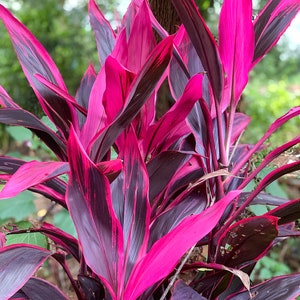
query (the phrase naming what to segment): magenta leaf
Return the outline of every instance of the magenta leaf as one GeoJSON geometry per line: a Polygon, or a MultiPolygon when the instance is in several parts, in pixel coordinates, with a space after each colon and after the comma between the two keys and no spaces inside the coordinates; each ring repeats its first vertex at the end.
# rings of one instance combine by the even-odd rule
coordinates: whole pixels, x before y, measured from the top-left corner
{"type": "Polygon", "coordinates": [[[39,278],[33,277],[31,277],[22,288],[20,292],[24,295],[25,299],[43,300],[47,299],[64,300],[68,300],[67,296],[62,293],[59,289],[49,282],[39,278]]]}
{"type": "Polygon", "coordinates": [[[21,192],[31,187],[44,182],[48,180],[56,177],[69,171],[68,163],[60,162],[44,162],[32,161],[22,165],[12,176],[10,180],[6,184],[0,193],[0,198],[9,198],[15,196],[21,192]]]}
{"type": "Polygon", "coordinates": [[[181,300],[185,299],[194,300],[206,300],[208,299],[204,297],[199,294],[189,286],[181,280],[179,280],[175,283],[172,297],[171,296],[170,300],[181,300]]]}
{"type": "Polygon", "coordinates": [[[175,142],[181,137],[191,132],[188,126],[186,126],[186,118],[190,112],[197,100],[199,100],[202,96],[202,81],[203,77],[201,73],[191,78],[186,87],[182,96],[167,113],[164,114],[155,125],[151,126],[148,130],[147,135],[145,138],[144,146],[145,156],[153,155],[152,151],[159,153],[166,150],[175,142]]]}
{"type": "Polygon", "coordinates": [[[278,218],[270,216],[258,216],[256,217],[246,218],[235,223],[230,227],[227,230],[219,240],[216,261],[217,263],[225,265],[229,267],[238,267],[244,264],[261,258],[271,246],[273,241],[277,236],[278,233],[277,228],[277,222],[278,218]]]}
{"type": "Polygon", "coordinates": [[[252,0],[246,0],[242,1],[236,0],[225,0],[222,5],[219,24],[219,45],[220,55],[226,75],[228,88],[230,92],[229,99],[224,99],[228,105],[232,100],[235,105],[237,103],[245,86],[248,81],[248,74],[251,69],[254,51],[254,29],[252,21],[252,0]]]}
{"type": "MultiPolygon", "coordinates": [[[[300,295],[299,283],[300,277],[300,273],[294,274],[275,277],[262,283],[258,284],[251,288],[250,292],[253,300],[267,300],[265,299],[280,300],[284,299],[287,300],[292,300],[296,299],[296,297],[300,295]]],[[[249,300],[249,291],[245,291],[236,294],[232,296],[227,297],[226,300],[249,300]]]]}
{"type": "Polygon", "coordinates": [[[88,6],[90,21],[92,27],[94,32],[99,57],[101,65],[103,65],[108,55],[110,55],[114,47],[115,43],[115,34],[109,23],[105,18],[102,13],[99,9],[95,1],[96,0],[90,0],[88,6]]]}
{"type": "Polygon", "coordinates": [[[146,255],[135,267],[129,279],[125,294],[125,298],[131,299],[135,299],[148,288],[168,275],[174,268],[185,252],[200,240],[213,229],[218,222],[227,206],[228,206],[233,199],[239,195],[240,191],[232,191],[221,200],[214,205],[199,214],[190,216],[186,218],[170,232],[156,242],[150,249],[146,255]],[[172,251],[172,256],[170,256],[170,251],[172,251]],[[164,268],[160,268],[163,264],[164,268]]]}
{"type": "Polygon", "coordinates": [[[55,64],[47,52],[44,48],[23,24],[18,21],[4,6],[0,5],[0,17],[4,23],[10,36],[12,42],[24,72],[29,82],[37,96],[44,111],[58,127],[62,134],[66,137],[68,136],[69,127],[74,121],[74,112],[72,108],[68,103],[45,87],[35,78],[35,74],[40,74],[50,82],[56,85],[66,92],[67,90],[63,80],[55,64]]]}
{"type": "Polygon", "coordinates": [[[217,45],[213,36],[200,14],[194,1],[188,0],[173,0],[173,3],[191,40],[200,59],[204,69],[206,71],[216,100],[219,101],[221,100],[223,85],[223,74],[217,45]]]}
{"type": "Polygon", "coordinates": [[[70,177],[66,194],[67,204],[77,232],[80,245],[87,264],[101,279],[113,297],[119,293],[120,283],[120,276],[123,266],[123,235],[121,225],[114,212],[108,179],[98,169],[88,157],[78,139],[73,129],[71,129],[70,136],[68,143],[68,152],[70,164],[70,177]]]}
{"type": "Polygon", "coordinates": [[[173,38],[171,37],[165,39],[154,48],[147,61],[133,82],[130,88],[130,91],[127,97],[126,104],[123,109],[111,125],[107,127],[104,131],[99,134],[91,146],[91,150],[90,154],[93,161],[101,161],[116,139],[130,123],[138,113],[141,108],[156,87],[160,79],[168,65],[171,58],[173,43],[173,38]]]}
{"type": "Polygon", "coordinates": [[[23,244],[17,244],[9,246],[0,249],[0,281],[1,299],[8,299],[16,293],[30,278],[42,264],[51,254],[51,252],[45,249],[34,246],[23,244]]]}
{"type": "Polygon", "coordinates": [[[271,49],[277,42],[281,36],[283,34],[299,11],[300,9],[300,4],[298,0],[285,0],[281,1],[277,0],[269,0],[264,8],[257,17],[254,22],[255,36],[255,51],[253,61],[253,66],[259,62],[267,52],[269,52],[271,49]]]}

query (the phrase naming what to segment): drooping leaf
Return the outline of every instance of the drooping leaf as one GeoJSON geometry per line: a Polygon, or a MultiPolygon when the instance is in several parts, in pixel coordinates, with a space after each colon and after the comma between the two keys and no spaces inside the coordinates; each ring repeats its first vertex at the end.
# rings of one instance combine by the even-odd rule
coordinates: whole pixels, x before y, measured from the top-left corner
{"type": "Polygon", "coordinates": [[[283,34],[299,11],[300,9],[300,5],[299,1],[295,0],[269,0],[263,9],[257,17],[254,22],[255,36],[255,50],[253,60],[253,66],[257,64],[263,57],[266,53],[270,51],[273,46],[277,43],[282,34],[283,34]]]}
{"type": "Polygon", "coordinates": [[[70,177],[68,185],[66,197],[69,210],[76,229],[85,260],[88,265],[102,280],[113,297],[118,294],[123,266],[123,235],[121,225],[114,212],[113,207],[108,179],[100,172],[87,155],[73,129],[71,129],[70,136],[68,143],[68,152],[70,163],[70,177]]]}
{"type": "Polygon", "coordinates": [[[271,246],[273,241],[277,236],[277,217],[264,217],[258,216],[241,220],[235,223],[230,227],[226,231],[218,241],[218,247],[216,261],[217,263],[225,265],[229,267],[237,267],[253,260],[257,260],[262,257],[271,246]]]}
{"type": "Polygon", "coordinates": [[[252,0],[239,1],[225,0],[222,5],[219,24],[219,47],[221,60],[226,74],[227,84],[229,91],[229,99],[224,99],[224,100],[228,106],[231,102],[235,105],[239,99],[244,88],[248,80],[248,76],[252,64],[254,49],[254,30],[252,20],[252,0]]]}
{"type": "Polygon", "coordinates": [[[0,267],[1,271],[0,276],[0,281],[1,299],[8,299],[16,293],[30,278],[41,265],[51,254],[51,252],[42,248],[37,247],[24,244],[18,244],[16,245],[8,246],[0,249],[0,267]]]}
{"type": "Polygon", "coordinates": [[[24,295],[25,299],[45,300],[49,300],[53,299],[58,300],[68,300],[67,296],[62,293],[59,289],[48,281],[46,281],[42,279],[34,277],[31,277],[22,288],[20,292],[24,295]]]}
{"type": "MultiPolygon", "coordinates": [[[[271,279],[259,284],[252,287],[250,292],[251,292],[252,299],[257,300],[283,300],[281,299],[291,300],[296,299],[296,297],[300,295],[300,290],[299,286],[300,274],[296,273],[296,274],[274,277],[271,279]]],[[[249,291],[244,291],[246,292],[241,292],[227,298],[226,300],[249,300],[249,291]]]]}
{"type": "Polygon", "coordinates": [[[59,97],[48,89],[35,78],[35,74],[40,74],[50,82],[58,86],[63,90],[67,91],[65,84],[55,64],[45,49],[24,25],[17,20],[4,6],[0,5],[0,17],[6,27],[22,67],[25,75],[37,96],[44,111],[57,126],[62,135],[67,139],[70,124],[76,124],[76,120],[74,117],[74,111],[70,105],[60,97],[59,97]]]}
{"type": "Polygon", "coordinates": [[[188,0],[174,0],[172,1],[191,40],[200,59],[203,66],[204,70],[207,74],[216,100],[220,102],[223,86],[223,81],[222,68],[221,64],[217,45],[213,36],[200,14],[194,1],[188,0]]]}
{"type": "Polygon", "coordinates": [[[44,162],[32,161],[22,165],[12,176],[6,184],[0,193],[0,198],[7,198],[12,197],[25,190],[31,187],[44,182],[48,180],[56,177],[69,171],[69,167],[67,163],[61,162],[44,162]]]}
{"type": "Polygon", "coordinates": [[[90,0],[88,6],[90,21],[92,27],[94,32],[99,57],[101,65],[103,65],[108,55],[110,55],[114,47],[115,43],[115,34],[109,22],[105,18],[101,11],[99,9],[95,1],[96,0],[90,0]]]}
{"type": "Polygon", "coordinates": [[[240,191],[232,191],[221,200],[211,207],[197,215],[193,215],[186,218],[177,226],[153,245],[147,254],[135,267],[130,277],[124,297],[135,299],[145,290],[166,276],[172,271],[182,255],[199,240],[200,240],[213,229],[222,215],[225,209],[233,199],[239,195],[240,191]],[[170,251],[172,251],[172,256],[170,256],[170,251]],[[161,268],[162,264],[165,268],[161,268]]]}

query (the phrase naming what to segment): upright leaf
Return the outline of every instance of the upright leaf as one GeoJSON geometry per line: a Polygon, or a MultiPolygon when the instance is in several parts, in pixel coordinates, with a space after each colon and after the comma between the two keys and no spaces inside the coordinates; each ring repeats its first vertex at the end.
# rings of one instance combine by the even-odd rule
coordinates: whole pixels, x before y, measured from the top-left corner
{"type": "Polygon", "coordinates": [[[68,143],[68,152],[70,163],[70,177],[67,190],[66,198],[68,207],[76,229],[85,260],[89,266],[102,280],[113,297],[117,297],[120,285],[120,277],[123,267],[123,237],[121,225],[114,212],[113,207],[108,179],[100,172],[87,155],[73,129],[71,129],[70,136],[68,143]]]}
{"type": "Polygon", "coordinates": [[[252,20],[252,0],[246,0],[242,1],[238,0],[225,0],[223,3],[220,15],[219,28],[219,43],[220,55],[227,78],[227,82],[230,98],[224,100],[229,103],[231,97],[235,104],[238,101],[243,90],[248,80],[248,74],[250,71],[252,64],[254,49],[254,30],[252,20]]]}
{"type": "Polygon", "coordinates": [[[188,0],[173,0],[173,3],[190,38],[200,59],[203,66],[204,70],[207,74],[216,100],[220,102],[223,88],[223,74],[217,45],[213,36],[200,14],[194,1],[188,0]]]}
{"type": "Polygon", "coordinates": [[[95,0],[90,0],[88,6],[90,21],[92,27],[94,32],[99,57],[101,65],[103,65],[108,55],[110,55],[114,47],[115,43],[115,34],[109,22],[107,21],[102,13],[97,6],[95,0]]]}

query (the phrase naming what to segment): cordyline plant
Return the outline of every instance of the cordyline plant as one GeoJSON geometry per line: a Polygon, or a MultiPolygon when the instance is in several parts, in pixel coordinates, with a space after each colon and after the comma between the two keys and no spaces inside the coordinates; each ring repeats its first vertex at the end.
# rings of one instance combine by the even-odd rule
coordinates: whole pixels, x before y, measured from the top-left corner
{"type": "Polygon", "coordinates": [[[32,114],[18,106],[1,87],[0,92],[0,121],[6,124],[26,127],[39,137],[56,155],[57,161],[42,162],[36,161],[27,162],[8,156],[0,156],[0,179],[6,183],[0,194],[0,198],[9,198],[27,189],[41,194],[68,210],[76,228],[78,240],[47,222],[34,227],[28,231],[43,233],[57,246],[50,250],[27,244],[5,245],[5,234],[18,234],[24,231],[17,228],[1,234],[0,267],[0,299],[67,299],[63,292],[45,280],[34,276],[35,271],[50,257],[62,265],[68,276],[78,299],[262,299],[293,299],[300,294],[300,274],[281,276],[251,287],[249,276],[258,260],[283,238],[300,235],[293,222],[300,217],[300,199],[290,200],[264,194],[265,187],[283,175],[300,169],[300,160],[275,169],[264,178],[251,193],[243,190],[255,176],[283,152],[299,143],[300,136],[271,151],[254,170],[250,167],[253,156],[262,149],[265,141],[284,123],[300,114],[300,107],[294,107],[274,122],[256,145],[240,144],[240,137],[250,121],[249,117],[235,111],[251,70],[276,43],[300,9],[300,0],[270,0],[256,18],[252,20],[252,0],[224,0],[220,16],[217,42],[191,0],[173,0],[173,4],[184,23],[172,37],[157,22],[146,1],[135,0],[131,2],[118,30],[114,31],[96,5],[94,0],[89,0],[89,16],[95,35],[101,68],[98,73],[89,65],[74,98],[70,95],[56,66],[44,48],[27,29],[4,7],[0,5],[0,16],[8,32],[24,72],[44,112],[57,127],[53,131],[32,114]],[[155,112],[156,96],[161,84],[167,78],[175,104],[157,121],[155,112]],[[276,206],[266,214],[244,217],[250,205],[258,203],[276,206]],[[194,247],[205,249],[203,258],[186,263],[187,258],[194,247]],[[70,254],[78,262],[79,270],[76,276],[70,272],[66,260],[70,254]],[[154,30],[161,36],[161,42],[156,42],[154,30]],[[184,281],[179,279],[188,272],[190,279],[184,281]],[[67,173],[67,182],[60,177],[67,173]]]}

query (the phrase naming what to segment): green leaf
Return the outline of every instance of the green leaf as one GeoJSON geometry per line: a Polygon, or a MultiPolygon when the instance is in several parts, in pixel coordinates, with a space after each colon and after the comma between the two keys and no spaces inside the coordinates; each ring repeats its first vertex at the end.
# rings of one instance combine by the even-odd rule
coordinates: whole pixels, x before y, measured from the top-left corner
{"type": "Polygon", "coordinates": [[[5,221],[10,219],[14,219],[16,222],[20,221],[34,213],[36,209],[33,201],[35,198],[33,194],[29,191],[25,191],[12,198],[3,200],[0,201],[0,220],[5,221]]]}
{"type": "Polygon", "coordinates": [[[77,234],[75,229],[74,224],[67,210],[63,209],[62,209],[54,215],[53,222],[53,224],[59,228],[75,237],[77,237],[77,234]]]}
{"type": "Polygon", "coordinates": [[[21,243],[29,244],[38,246],[46,249],[48,248],[48,244],[46,236],[38,232],[30,232],[29,229],[33,227],[31,223],[27,221],[22,221],[15,224],[14,225],[19,229],[28,229],[28,233],[12,234],[6,235],[6,246],[9,245],[21,243]]]}
{"type": "Polygon", "coordinates": [[[30,141],[32,140],[32,132],[28,129],[23,127],[13,126],[9,126],[5,128],[7,129],[6,130],[13,138],[13,139],[19,142],[30,141]]]}

